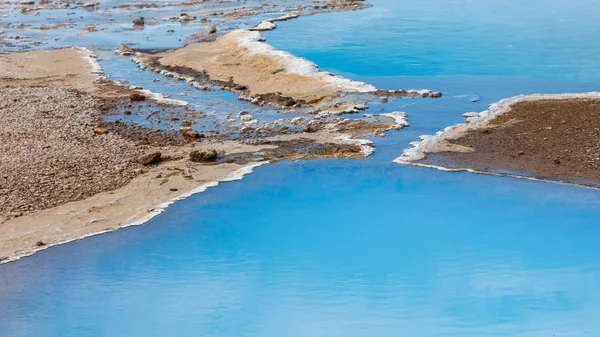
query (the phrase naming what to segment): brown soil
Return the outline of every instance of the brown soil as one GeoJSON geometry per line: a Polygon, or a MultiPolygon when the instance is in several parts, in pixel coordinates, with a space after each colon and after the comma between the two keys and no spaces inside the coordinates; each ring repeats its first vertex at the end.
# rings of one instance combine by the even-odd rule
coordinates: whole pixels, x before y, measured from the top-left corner
{"type": "Polygon", "coordinates": [[[475,152],[444,152],[427,155],[423,163],[455,168],[472,168],[484,171],[513,171],[527,173],[543,178],[577,181],[600,184],[600,100],[592,99],[570,99],[566,100],[546,100],[517,103],[511,110],[492,121],[483,130],[473,131],[461,138],[449,142],[473,148],[475,152]]]}

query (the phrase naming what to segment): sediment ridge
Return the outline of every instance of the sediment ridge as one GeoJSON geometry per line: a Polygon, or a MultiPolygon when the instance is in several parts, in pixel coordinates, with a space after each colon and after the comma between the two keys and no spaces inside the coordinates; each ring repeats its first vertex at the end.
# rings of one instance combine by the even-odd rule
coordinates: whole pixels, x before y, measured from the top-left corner
{"type": "Polygon", "coordinates": [[[488,109],[479,113],[465,113],[466,123],[451,126],[431,136],[421,136],[420,141],[412,143],[395,162],[400,164],[432,167],[449,171],[466,171],[514,176],[523,178],[559,181],[588,186],[600,185],[600,99],[600,92],[584,93],[546,94],[521,95],[505,99],[490,105],[488,109]]]}
{"type": "Polygon", "coordinates": [[[217,85],[238,94],[241,99],[257,104],[269,104],[278,108],[288,109],[306,106],[317,107],[321,110],[327,110],[335,103],[337,98],[347,94],[369,94],[373,96],[439,98],[443,94],[429,90],[379,90],[373,86],[362,82],[350,80],[327,72],[320,71],[317,65],[305,59],[277,49],[268,44],[260,32],[239,29],[219,37],[213,42],[203,42],[193,43],[177,50],[154,53],[137,52],[123,45],[117,52],[127,55],[135,54],[133,59],[141,69],[147,69],[165,76],[185,81],[199,90],[211,90],[209,85],[217,85]]]}

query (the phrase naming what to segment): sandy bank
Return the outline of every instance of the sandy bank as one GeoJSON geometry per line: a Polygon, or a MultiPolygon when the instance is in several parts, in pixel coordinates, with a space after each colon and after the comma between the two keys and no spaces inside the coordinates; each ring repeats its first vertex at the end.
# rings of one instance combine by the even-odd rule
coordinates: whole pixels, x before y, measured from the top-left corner
{"type": "MultiPolygon", "coordinates": [[[[160,54],[156,61],[161,66],[173,68],[186,68],[201,73],[207,74],[211,79],[225,83],[234,83],[239,87],[246,87],[245,94],[250,97],[275,93],[300,101],[308,103],[314,103],[328,97],[333,97],[342,92],[367,92],[377,90],[372,86],[363,83],[349,80],[320,71],[315,64],[307,60],[276,49],[264,42],[262,35],[258,32],[242,30],[237,30],[219,38],[214,42],[192,44],[172,52],[160,54]]],[[[153,57],[149,55],[139,55],[142,60],[153,57]]],[[[155,62],[145,62],[150,64],[155,62]]]]}
{"type": "Polygon", "coordinates": [[[74,90],[102,98],[126,98],[133,94],[141,94],[160,103],[175,105],[185,105],[185,102],[167,99],[163,95],[145,90],[131,88],[108,81],[104,75],[95,55],[90,50],[80,47],[19,52],[0,52],[0,86],[38,86],[74,90]]]}
{"type": "MultiPolygon", "coordinates": [[[[330,105],[336,103],[335,99],[350,93],[357,93],[391,97],[417,96],[434,98],[441,97],[441,93],[433,92],[429,90],[379,90],[373,86],[365,83],[351,80],[326,72],[320,71],[317,65],[305,59],[277,49],[268,44],[265,39],[259,32],[239,29],[220,37],[214,42],[193,43],[177,50],[151,54],[139,52],[135,53],[134,61],[143,69],[148,69],[166,76],[184,80],[200,90],[206,90],[208,85],[217,85],[239,94],[240,98],[258,104],[266,103],[281,108],[288,108],[319,105],[321,110],[330,110],[330,105]]],[[[129,54],[134,52],[122,46],[119,52],[129,54]]]]}
{"type": "Polygon", "coordinates": [[[72,89],[90,93],[96,91],[98,82],[103,78],[100,68],[91,52],[83,48],[66,48],[46,51],[34,51],[18,53],[10,52],[0,52],[0,84],[15,86],[51,86],[55,88],[72,89]]]}
{"type": "Polygon", "coordinates": [[[491,105],[488,110],[478,113],[465,113],[466,123],[448,127],[432,136],[420,136],[421,140],[412,144],[395,162],[401,164],[429,166],[447,170],[466,170],[552,180],[567,181],[584,184],[600,184],[600,93],[593,92],[580,94],[540,94],[507,98],[491,105]]]}
{"type": "MultiPolygon", "coordinates": [[[[180,105],[169,105],[170,101],[143,91],[121,86],[106,80],[92,54],[84,49],[69,48],[51,51],[0,54],[0,113],[3,123],[0,127],[0,149],[3,159],[0,164],[0,262],[8,262],[52,246],[128,226],[141,224],[158,214],[172,202],[203,191],[221,181],[239,179],[257,165],[269,161],[326,158],[363,158],[373,152],[370,142],[353,138],[323,122],[318,122],[319,128],[309,133],[277,134],[242,140],[228,140],[223,137],[187,137],[186,129],[165,131],[143,128],[105,120],[122,101],[127,105],[143,97],[148,98],[143,105],[166,110],[182,111],[180,105]],[[219,154],[207,162],[197,162],[192,155],[193,151],[219,154]],[[160,158],[150,163],[140,161],[144,156],[160,151],[160,158]]],[[[390,127],[387,123],[379,126],[377,133],[390,127]]]]}
{"type": "Polygon", "coordinates": [[[240,165],[232,163],[228,164],[209,165],[195,164],[186,159],[178,159],[150,169],[145,173],[138,176],[125,186],[116,190],[96,194],[86,199],[62,205],[26,216],[11,219],[0,224],[0,262],[8,262],[52,246],[134,225],[141,225],[160,213],[171,203],[215,186],[220,182],[241,179],[245,174],[250,173],[257,164],[240,165]]]}

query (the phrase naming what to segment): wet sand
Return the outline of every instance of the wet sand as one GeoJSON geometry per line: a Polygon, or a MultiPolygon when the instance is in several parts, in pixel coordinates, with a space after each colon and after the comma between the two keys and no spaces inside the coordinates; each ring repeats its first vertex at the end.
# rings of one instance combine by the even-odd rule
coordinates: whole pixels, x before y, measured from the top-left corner
{"type": "Polygon", "coordinates": [[[435,136],[427,138],[396,160],[400,163],[429,166],[450,170],[468,170],[538,179],[560,181],[585,185],[600,186],[600,95],[593,93],[588,94],[540,95],[517,97],[500,102],[481,114],[466,114],[468,123],[447,129],[435,136]]]}

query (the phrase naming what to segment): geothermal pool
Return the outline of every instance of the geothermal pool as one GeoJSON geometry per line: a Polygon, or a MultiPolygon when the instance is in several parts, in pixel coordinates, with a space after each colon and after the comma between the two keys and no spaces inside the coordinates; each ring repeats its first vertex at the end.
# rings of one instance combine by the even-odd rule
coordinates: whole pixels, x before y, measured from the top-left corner
{"type": "MultiPolygon", "coordinates": [[[[377,146],[375,154],[366,160],[322,160],[296,163],[284,162],[260,167],[241,181],[223,184],[176,204],[147,224],[52,248],[27,258],[0,266],[0,336],[275,336],[594,336],[600,329],[596,316],[600,309],[600,191],[558,184],[401,166],[391,163],[411,141],[463,120],[462,113],[483,110],[492,102],[515,94],[599,91],[597,23],[600,5],[593,1],[506,1],[493,3],[470,0],[436,1],[373,0],[374,7],[361,11],[321,14],[279,24],[276,31],[265,34],[270,44],[319,64],[323,69],[383,88],[425,88],[445,93],[439,100],[398,99],[386,104],[372,104],[369,112],[407,111],[411,127],[373,140],[377,146]]],[[[140,72],[130,61],[108,58],[100,62],[110,79],[128,81],[201,106],[211,101],[219,107],[242,104],[226,93],[195,93],[189,86],[164,79],[152,83],[155,74],[140,72]]],[[[103,40],[100,50],[117,47],[103,40]]],[[[278,113],[267,109],[265,118],[278,113]]],[[[95,45],[92,36],[84,43],[95,45]]]]}

